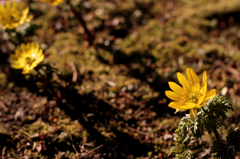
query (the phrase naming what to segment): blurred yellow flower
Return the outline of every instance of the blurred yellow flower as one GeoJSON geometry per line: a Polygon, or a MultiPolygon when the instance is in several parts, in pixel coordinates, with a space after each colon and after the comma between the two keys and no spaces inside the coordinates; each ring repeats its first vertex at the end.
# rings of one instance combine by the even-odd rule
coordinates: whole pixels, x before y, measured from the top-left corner
{"type": "Polygon", "coordinates": [[[35,67],[44,59],[44,55],[42,53],[42,49],[39,48],[39,44],[36,44],[36,46],[33,42],[31,43],[26,44],[28,45],[22,44],[15,50],[15,54],[12,54],[10,57],[10,62],[12,67],[18,69],[23,69],[23,72],[21,73],[25,74],[32,70],[35,67]]]}
{"type": "Polygon", "coordinates": [[[214,89],[210,91],[207,90],[207,76],[206,71],[204,71],[201,85],[198,77],[194,71],[193,69],[187,68],[186,71],[187,78],[181,73],[177,72],[177,77],[182,86],[181,88],[178,84],[177,84],[173,82],[169,82],[169,86],[174,91],[165,91],[166,96],[171,99],[175,101],[170,103],[169,104],[168,106],[172,108],[177,109],[177,111],[184,111],[188,109],[190,109],[190,116],[195,119],[197,112],[197,108],[203,107],[206,103],[206,101],[213,98],[216,94],[216,90],[214,89]]]}
{"type": "Polygon", "coordinates": [[[58,5],[58,4],[63,2],[65,0],[39,0],[43,2],[48,2],[50,4],[55,6],[58,5]]]}
{"type": "Polygon", "coordinates": [[[15,0],[12,4],[10,1],[7,1],[5,5],[0,5],[0,24],[6,27],[7,28],[11,29],[15,28],[21,24],[26,23],[24,22],[29,22],[31,20],[32,16],[28,16],[29,10],[29,9],[24,2],[18,5],[18,4],[15,0]]]}

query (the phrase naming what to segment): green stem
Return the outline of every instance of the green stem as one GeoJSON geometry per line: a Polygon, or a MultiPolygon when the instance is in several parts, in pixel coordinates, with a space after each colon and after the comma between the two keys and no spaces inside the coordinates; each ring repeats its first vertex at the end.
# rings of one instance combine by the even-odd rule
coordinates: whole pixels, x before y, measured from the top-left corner
{"type": "Polygon", "coordinates": [[[40,78],[44,84],[45,88],[46,87],[48,83],[48,79],[45,77],[44,76],[39,70],[39,67],[36,67],[35,70],[40,77],[40,78]]]}
{"type": "Polygon", "coordinates": [[[35,72],[36,71],[38,75],[40,75],[43,80],[45,81],[45,78],[39,70],[39,68],[35,68],[35,72]]]}
{"type": "MultiPolygon", "coordinates": [[[[217,141],[220,142],[221,142],[221,139],[219,134],[217,130],[215,125],[212,125],[212,129],[217,141]]],[[[207,114],[206,110],[202,107],[202,111],[203,110],[205,114],[207,114]]],[[[211,135],[210,133],[209,135],[211,135]]]]}
{"type": "Polygon", "coordinates": [[[219,134],[215,126],[212,126],[212,129],[218,142],[221,142],[221,139],[219,134]]]}

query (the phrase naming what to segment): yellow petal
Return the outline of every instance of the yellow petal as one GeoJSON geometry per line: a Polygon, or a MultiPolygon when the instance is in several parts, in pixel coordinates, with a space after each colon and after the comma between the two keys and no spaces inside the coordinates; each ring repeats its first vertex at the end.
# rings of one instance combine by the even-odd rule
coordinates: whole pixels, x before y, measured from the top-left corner
{"type": "Polygon", "coordinates": [[[187,68],[186,70],[186,74],[188,79],[190,83],[194,84],[194,80],[191,73],[190,68],[187,68]]]}
{"type": "Polygon", "coordinates": [[[201,105],[204,100],[205,96],[200,96],[198,100],[198,105],[201,105]]]}
{"type": "Polygon", "coordinates": [[[202,81],[202,88],[204,88],[200,91],[204,91],[201,93],[206,93],[207,89],[207,75],[206,71],[204,71],[202,81]]]}
{"type": "Polygon", "coordinates": [[[27,16],[29,12],[29,8],[25,8],[22,12],[22,15],[26,17],[27,17],[27,16]]]}
{"type": "Polygon", "coordinates": [[[189,103],[184,104],[186,105],[181,106],[182,109],[191,109],[197,107],[197,104],[189,102],[189,103]]]}
{"type": "Polygon", "coordinates": [[[169,85],[171,89],[175,92],[179,94],[181,94],[183,90],[184,89],[177,84],[173,82],[168,82],[169,85]]]}
{"type": "Polygon", "coordinates": [[[204,106],[206,104],[205,100],[202,104],[197,106],[196,108],[200,108],[204,106]]]}
{"type": "Polygon", "coordinates": [[[13,64],[10,66],[16,69],[20,69],[24,67],[24,64],[13,64]]]}
{"type": "Polygon", "coordinates": [[[181,102],[171,102],[171,104],[170,102],[168,106],[175,109],[183,109],[180,107],[184,104],[181,102]]]}
{"type": "Polygon", "coordinates": [[[180,95],[172,91],[165,91],[166,96],[171,99],[173,100],[180,101],[180,95]]]}
{"type": "Polygon", "coordinates": [[[194,103],[190,103],[176,102],[171,102],[171,104],[170,102],[168,106],[175,109],[185,110],[190,109],[197,107],[198,106],[194,103]]]}
{"type": "Polygon", "coordinates": [[[30,43],[30,47],[33,51],[35,47],[35,46],[34,42],[32,42],[30,43]]]}
{"type": "Polygon", "coordinates": [[[8,1],[6,3],[6,8],[9,9],[11,8],[11,3],[12,2],[8,1]]]}
{"type": "Polygon", "coordinates": [[[181,73],[178,72],[177,75],[177,77],[179,81],[185,90],[186,88],[187,90],[187,84],[189,83],[185,76],[181,73]]]}
{"type": "Polygon", "coordinates": [[[37,55],[38,57],[43,55],[43,50],[41,48],[39,51],[38,49],[37,55]]]}
{"type": "Polygon", "coordinates": [[[0,5],[0,12],[3,12],[4,10],[4,6],[2,5],[0,5]]]}
{"type": "Polygon", "coordinates": [[[28,68],[24,68],[22,72],[22,74],[27,74],[30,70],[28,68]]]}
{"type": "Polygon", "coordinates": [[[39,43],[36,43],[35,47],[36,53],[39,49],[39,43]]]}
{"type": "Polygon", "coordinates": [[[205,101],[212,99],[216,94],[216,90],[214,89],[212,90],[205,95],[205,101]]]}
{"type": "Polygon", "coordinates": [[[194,109],[190,109],[190,116],[191,118],[195,118],[197,113],[197,108],[192,108],[194,109]]]}
{"type": "Polygon", "coordinates": [[[14,9],[17,9],[17,3],[18,5],[17,1],[14,1],[12,5],[13,10],[14,9]]]}
{"type": "Polygon", "coordinates": [[[190,69],[191,74],[194,81],[193,85],[194,84],[200,86],[199,78],[198,77],[194,71],[193,69],[190,69]]]}
{"type": "Polygon", "coordinates": [[[176,114],[178,112],[183,112],[187,110],[185,109],[175,109],[177,110],[173,113],[176,114]]]}
{"type": "Polygon", "coordinates": [[[26,6],[25,2],[22,2],[19,7],[19,10],[24,10],[25,6],[26,6]]]}
{"type": "Polygon", "coordinates": [[[42,55],[37,59],[36,63],[39,63],[43,61],[44,57],[44,55],[42,55]]]}
{"type": "Polygon", "coordinates": [[[25,49],[25,45],[22,43],[20,46],[21,51],[24,51],[25,49]]]}

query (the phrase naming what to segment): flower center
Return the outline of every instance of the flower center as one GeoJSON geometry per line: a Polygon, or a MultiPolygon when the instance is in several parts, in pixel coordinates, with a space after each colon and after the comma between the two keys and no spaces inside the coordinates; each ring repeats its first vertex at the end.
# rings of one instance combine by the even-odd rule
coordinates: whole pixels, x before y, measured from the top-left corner
{"type": "Polygon", "coordinates": [[[28,57],[24,60],[26,60],[26,65],[27,63],[30,67],[36,60],[36,59],[29,57],[28,57]]]}
{"type": "Polygon", "coordinates": [[[197,99],[197,97],[195,93],[191,93],[189,96],[190,100],[191,100],[195,101],[193,100],[197,99]]]}

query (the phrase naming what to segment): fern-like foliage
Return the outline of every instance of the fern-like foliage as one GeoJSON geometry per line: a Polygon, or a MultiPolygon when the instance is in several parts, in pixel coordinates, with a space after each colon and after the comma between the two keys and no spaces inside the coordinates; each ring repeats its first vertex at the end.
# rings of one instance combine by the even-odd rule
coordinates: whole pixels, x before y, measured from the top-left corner
{"type": "Polygon", "coordinates": [[[227,137],[226,136],[227,141],[221,142],[215,142],[213,148],[212,147],[211,153],[215,158],[228,159],[234,159],[235,157],[236,152],[240,152],[240,131],[237,127],[235,130],[230,130],[227,137]]]}
{"type": "Polygon", "coordinates": [[[189,114],[186,114],[186,116],[182,118],[180,122],[178,127],[183,128],[185,128],[187,132],[190,131],[191,131],[192,134],[193,132],[193,136],[198,137],[198,138],[202,136],[204,132],[205,128],[204,130],[204,124],[205,124],[203,120],[202,121],[204,114],[201,110],[200,112],[198,112],[196,116],[198,116],[194,119],[192,119],[189,114]]]}
{"type": "MultiPolygon", "coordinates": [[[[226,113],[230,110],[234,110],[227,100],[220,96],[216,96],[211,100],[208,101],[204,107],[198,109],[198,112],[195,119],[191,118],[189,114],[186,114],[181,120],[175,132],[174,136],[174,140],[176,140],[175,146],[170,149],[169,155],[176,154],[175,158],[180,159],[193,158],[191,150],[193,146],[194,141],[194,137],[199,138],[203,135],[206,129],[210,135],[212,130],[221,127],[221,121],[227,118],[226,113]]],[[[236,148],[240,149],[240,141],[239,143],[240,136],[240,132],[231,132],[227,138],[228,141],[219,143],[215,142],[212,153],[218,155],[222,158],[228,155],[230,156],[234,154],[236,148]],[[216,144],[220,144],[217,147],[216,144]]]]}
{"type": "Polygon", "coordinates": [[[224,159],[234,159],[234,152],[232,148],[228,146],[230,145],[226,142],[221,142],[215,141],[211,151],[212,156],[217,159],[217,158],[224,159]]]}
{"type": "Polygon", "coordinates": [[[190,150],[185,150],[185,151],[181,153],[176,155],[175,159],[192,159],[193,158],[192,153],[192,151],[190,150]]]}
{"type": "Polygon", "coordinates": [[[212,131],[212,129],[213,127],[218,128],[221,126],[221,121],[227,118],[227,117],[226,113],[230,110],[234,111],[233,110],[233,108],[231,104],[225,99],[221,96],[217,96],[210,100],[209,100],[203,108],[199,108],[205,113],[203,117],[201,117],[202,122],[204,122],[205,128],[208,132],[210,135],[212,131]]]}
{"type": "Polygon", "coordinates": [[[169,155],[174,154],[176,154],[175,158],[178,159],[182,159],[193,158],[191,149],[193,146],[194,141],[195,143],[194,137],[196,137],[198,138],[202,136],[205,130],[205,126],[204,117],[205,113],[204,112],[200,110],[197,114],[197,115],[195,119],[191,118],[189,114],[185,114],[187,115],[183,117],[180,122],[177,129],[175,130],[174,139],[176,142],[175,146],[170,149],[170,151],[169,155]]]}
{"type": "Polygon", "coordinates": [[[231,130],[226,138],[228,143],[235,153],[236,152],[240,152],[240,129],[236,128],[235,130],[231,130]]]}
{"type": "Polygon", "coordinates": [[[180,122],[177,129],[175,130],[174,139],[176,142],[175,146],[170,149],[169,155],[174,154],[176,154],[175,158],[178,159],[184,159],[188,158],[189,159],[193,158],[192,153],[190,150],[191,149],[194,142],[194,138],[192,135],[191,131],[189,131],[189,125],[192,125],[192,121],[188,113],[186,116],[187,117],[183,117],[180,122]]]}

